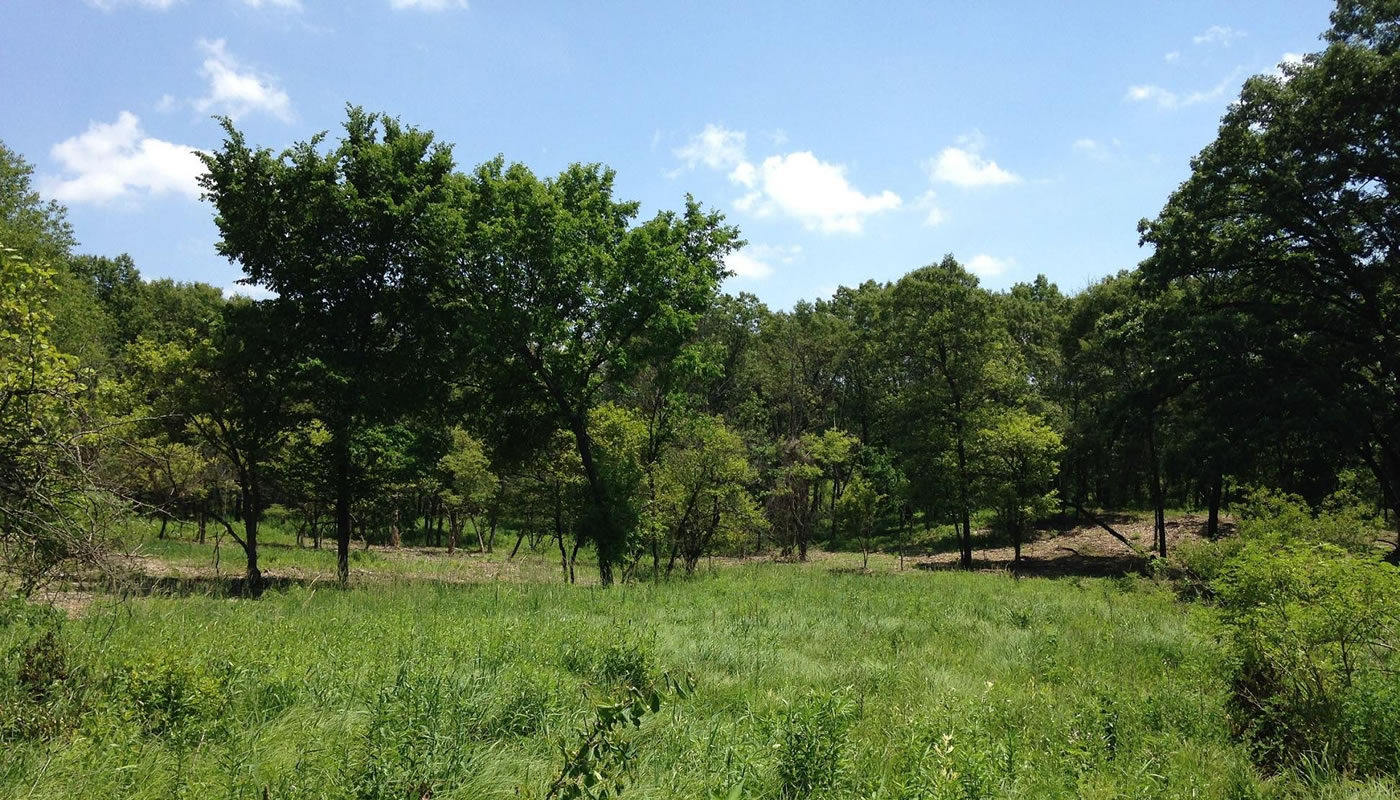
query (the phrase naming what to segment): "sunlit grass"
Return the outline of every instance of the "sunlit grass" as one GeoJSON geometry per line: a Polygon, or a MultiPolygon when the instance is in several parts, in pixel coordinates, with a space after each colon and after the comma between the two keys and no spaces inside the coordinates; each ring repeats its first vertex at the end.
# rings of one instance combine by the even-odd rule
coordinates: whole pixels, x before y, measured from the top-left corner
{"type": "MultiPolygon", "coordinates": [[[[1248,797],[1266,790],[1227,728],[1211,620],[1155,585],[1138,579],[1054,581],[895,569],[887,556],[871,575],[848,569],[859,557],[839,556],[808,565],[764,564],[721,568],[693,579],[604,588],[563,585],[554,562],[549,581],[379,582],[348,590],[304,585],[251,601],[213,597],[145,598],[68,623],[63,639],[83,679],[69,687],[81,712],[73,729],[47,741],[9,741],[0,763],[0,796],[48,798],[209,796],[268,797],[404,797],[421,783],[439,798],[538,795],[559,768],[558,748],[624,673],[656,680],[662,672],[694,675],[695,694],[669,703],[634,736],[638,757],[628,797],[721,797],[739,785],[743,796],[779,797],[782,775],[829,773],[800,759],[803,742],[825,737],[837,757],[820,797],[1248,797]]],[[[10,649],[23,633],[10,626],[10,649]]]]}

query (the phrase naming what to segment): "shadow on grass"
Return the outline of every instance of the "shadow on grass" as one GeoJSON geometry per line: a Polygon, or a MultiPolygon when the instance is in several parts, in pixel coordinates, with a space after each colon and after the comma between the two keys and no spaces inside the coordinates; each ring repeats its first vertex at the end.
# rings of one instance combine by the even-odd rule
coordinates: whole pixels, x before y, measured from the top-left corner
{"type": "Polygon", "coordinates": [[[338,586],[334,581],[328,582],[322,578],[264,575],[260,585],[251,586],[245,575],[206,576],[165,576],[136,575],[125,577],[114,585],[106,587],[110,593],[125,597],[168,596],[177,597],[204,596],[220,598],[256,598],[269,591],[285,591],[296,586],[310,586],[317,583],[328,586],[338,586]]]}
{"type": "MultiPolygon", "coordinates": [[[[1020,577],[1039,577],[1054,578],[1077,577],[1118,577],[1145,573],[1147,561],[1142,557],[1128,554],[1104,556],[1098,555],[1083,555],[1063,547],[1069,553],[1051,558],[1023,556],[1018,568],[1012,559],[987,558],[974,555],[972,571],[1009,571],[1020,577]]],[[[913,565],[919,569],[931,571],[957,571],[961,569],[956,561],[943,562],[919,562],[913,565]]]]}

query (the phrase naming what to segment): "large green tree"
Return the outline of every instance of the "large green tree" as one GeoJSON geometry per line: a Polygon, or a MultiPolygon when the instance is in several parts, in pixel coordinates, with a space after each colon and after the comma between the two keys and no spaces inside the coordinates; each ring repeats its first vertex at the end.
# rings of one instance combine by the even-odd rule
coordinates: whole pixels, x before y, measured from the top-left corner
{"type": "Polygon", "coordinates": [[[889,296],[888,327],[885,356],[898,372],[896,402],[900,424],[893,438],[905,460],[914,495],[931,518],[951,520],[958,529],[961,567],[972,567],[971,515],[974,510],[973,481],[975,467],[969,446],[977,427],[977,414],[995,398],[994,376],[987,370],[997,357],[1009,353],[989,295],[979,287],[977,279],[949,255],[940,262],[908,273],[895,284],[889,296]]]}
{"type": "Polygon", "coordinates": [[[601,581],[611,583],[636,521],[627,513],[629,487],[614,485],[599,461],[588,418],[605,387],[625,381],[643,366],[673,359],[715,297],[727,253],[742,244],[735,229],[688,197],[683,212],[663,212],[637,225],[638,204],[614,199],[614,172],[597,165],[573,165],[552,179],[539,179],[526,167],[499,158],[482,165],[470,175],[461,205],[468,232],[458,259],[458,297],[451,311],[462,326],[462,343],[475,354],[472,389],[494,408],[495,431],[501,439],[531,431],[541,440],[558,428],[572,434],[587,484],[589,504],[581,522],[585,537],[596,545],[601,581]]]}
{"type": "Polygon", "coordinates": [[[460,243],[460,207],[450,147],[435,143],[433,134],[351,106],[340,143],[327,147],[322,133],[279,154],[251,147],[229,119],[222,122],[227,136],[221,148],[203,156],[207,171],[200,183],[215,208],[221,239],[217,250],[243,269],[247,282],[275,291],[276,318],[285,323],[280,342],[295,354],[310,401],[328,429],[340,579],[347,580],[352,505],[360,482],[352,450],[358,433],[439,404],[452,365],[445,338],[447,305],[441,295],[460,243]]]}
{"type": "Polygon", "coordinates": [[[1217,138],[1194,159],[1192,175],[1172,196],[1158,218],[1142,225],[1143,240],[1157,249],[1143,266],[1143,275],[1157,287],[1176,286],[1205,300],[1199,307],[1229,328],[1230,340],[1270,366],[1266,379],[1272,389],[1287,388],[1276,415],[1322,407],[1346,410],[1317,420],[1328,427],[1337,450],[1356,452],[1375,474],[1391,507],[1400,511],[1400,254],[1400,204],[1393,194],[1400,174],[1400,6],[1389,0],[1343,0],[1333,14],[1326,49],[1272,75],[1252,77],[1223,119],[1217,138]]]}

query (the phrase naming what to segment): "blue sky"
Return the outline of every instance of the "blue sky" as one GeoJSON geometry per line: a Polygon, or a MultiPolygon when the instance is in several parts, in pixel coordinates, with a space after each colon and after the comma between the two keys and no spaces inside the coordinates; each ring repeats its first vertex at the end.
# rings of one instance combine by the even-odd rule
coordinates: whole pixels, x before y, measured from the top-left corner
{"type": "Polygon", "coordinates": [[[601,161],[617,169],[620,197],[642,201],[644,213],[679,207],[686,192],[724,211],[751,244],[731,261],[730,291],[751,291],[776,308],[870,278],[889,280],[951,252],[997,289],[1044,273],[1068,291],[1140,261],[1135,223],[1158,212],[1247,76],[1319,48],[1330,2],[1185,2],[579,3],[429,0],[6,0],[0,9],[0,138],[35,164],[41,190],[67,204],[84,253],[131,253],[143,274],[232,286],[241,273],[212,252],[217,233],[193,182],[199,165],[189,152],[220,144],[212,114],[231,114],[253,142],[278,149],[340,124],[346,101],[391,113],[452,143],[459,164],[466,169],[498,153],[550,175],[573,161],[601,161]]]}

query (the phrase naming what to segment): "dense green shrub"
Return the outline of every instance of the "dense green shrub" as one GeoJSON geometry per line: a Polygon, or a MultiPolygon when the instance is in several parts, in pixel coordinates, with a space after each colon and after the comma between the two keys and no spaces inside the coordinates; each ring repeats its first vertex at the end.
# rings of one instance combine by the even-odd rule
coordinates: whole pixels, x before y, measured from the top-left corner
{"type": "Polygon", "coordinates": [[[843,694],[823,697],[813,693],[790,705],[781,716],[777,732],[778,767],[777,772],[779,795],[786,800],[824,796],[837,786],[843,772],[844,750],[846,746],[846,731],[852,716],[851,704],[843,694]]]}
{"type": "Polygon", "coordinates": [[[121,694],[128,703],[128,712],[148,735],[194,738],[217,726],[218,719],[229,703],[230,693],[226,675],[202,663],[164,655],[130,666],[117,679],[121,694]]]}
{"type": "Polygon", "coordinates": [[[1214,584],[1246,547],[1252,546],[1268,551],[1294,543],[1326,543],[1351,554],[1364,555],[1372,554],[1380,534],[1380,526],[1372,512],[1357,501],[1353,492],[1343,490],[1329,497],[1318,508],[1311,507],[1301,497],[1267,489],[1251,489],[1238,513],[1239,522],[1236,534],[1213,541],[1183,542],[1172,555],[1172,572],[1181,578],[1188,593],[1210,595],[1214,584]]]}
{"type": "Polygon", "coordinates": [[[30,605],[17,598],[13,598],[0,607],[0,743],[28,738],[48,738],[68,729],[75,723],[81,700],[82,665],[75,664],[62,630],[63,615],[55,609],[30,605]]]}
{"type": "Polygon", "coordinates": [[[1371,773],[1395,770],[1395,742],[1400,740],[1400,694],[1394,689],[1395,671],[1400,665],[1394,649],[1400,642],[1400,571],[1372,557],[1353,554],[1334,544],[1298,542],[1277,549],[1249,542],[1229,561],[1214,584],[1232,653],[1234,709],[1239,728],[1264,763],[1276,766],[1312,763],[1330,768],[1371,773]]]}

